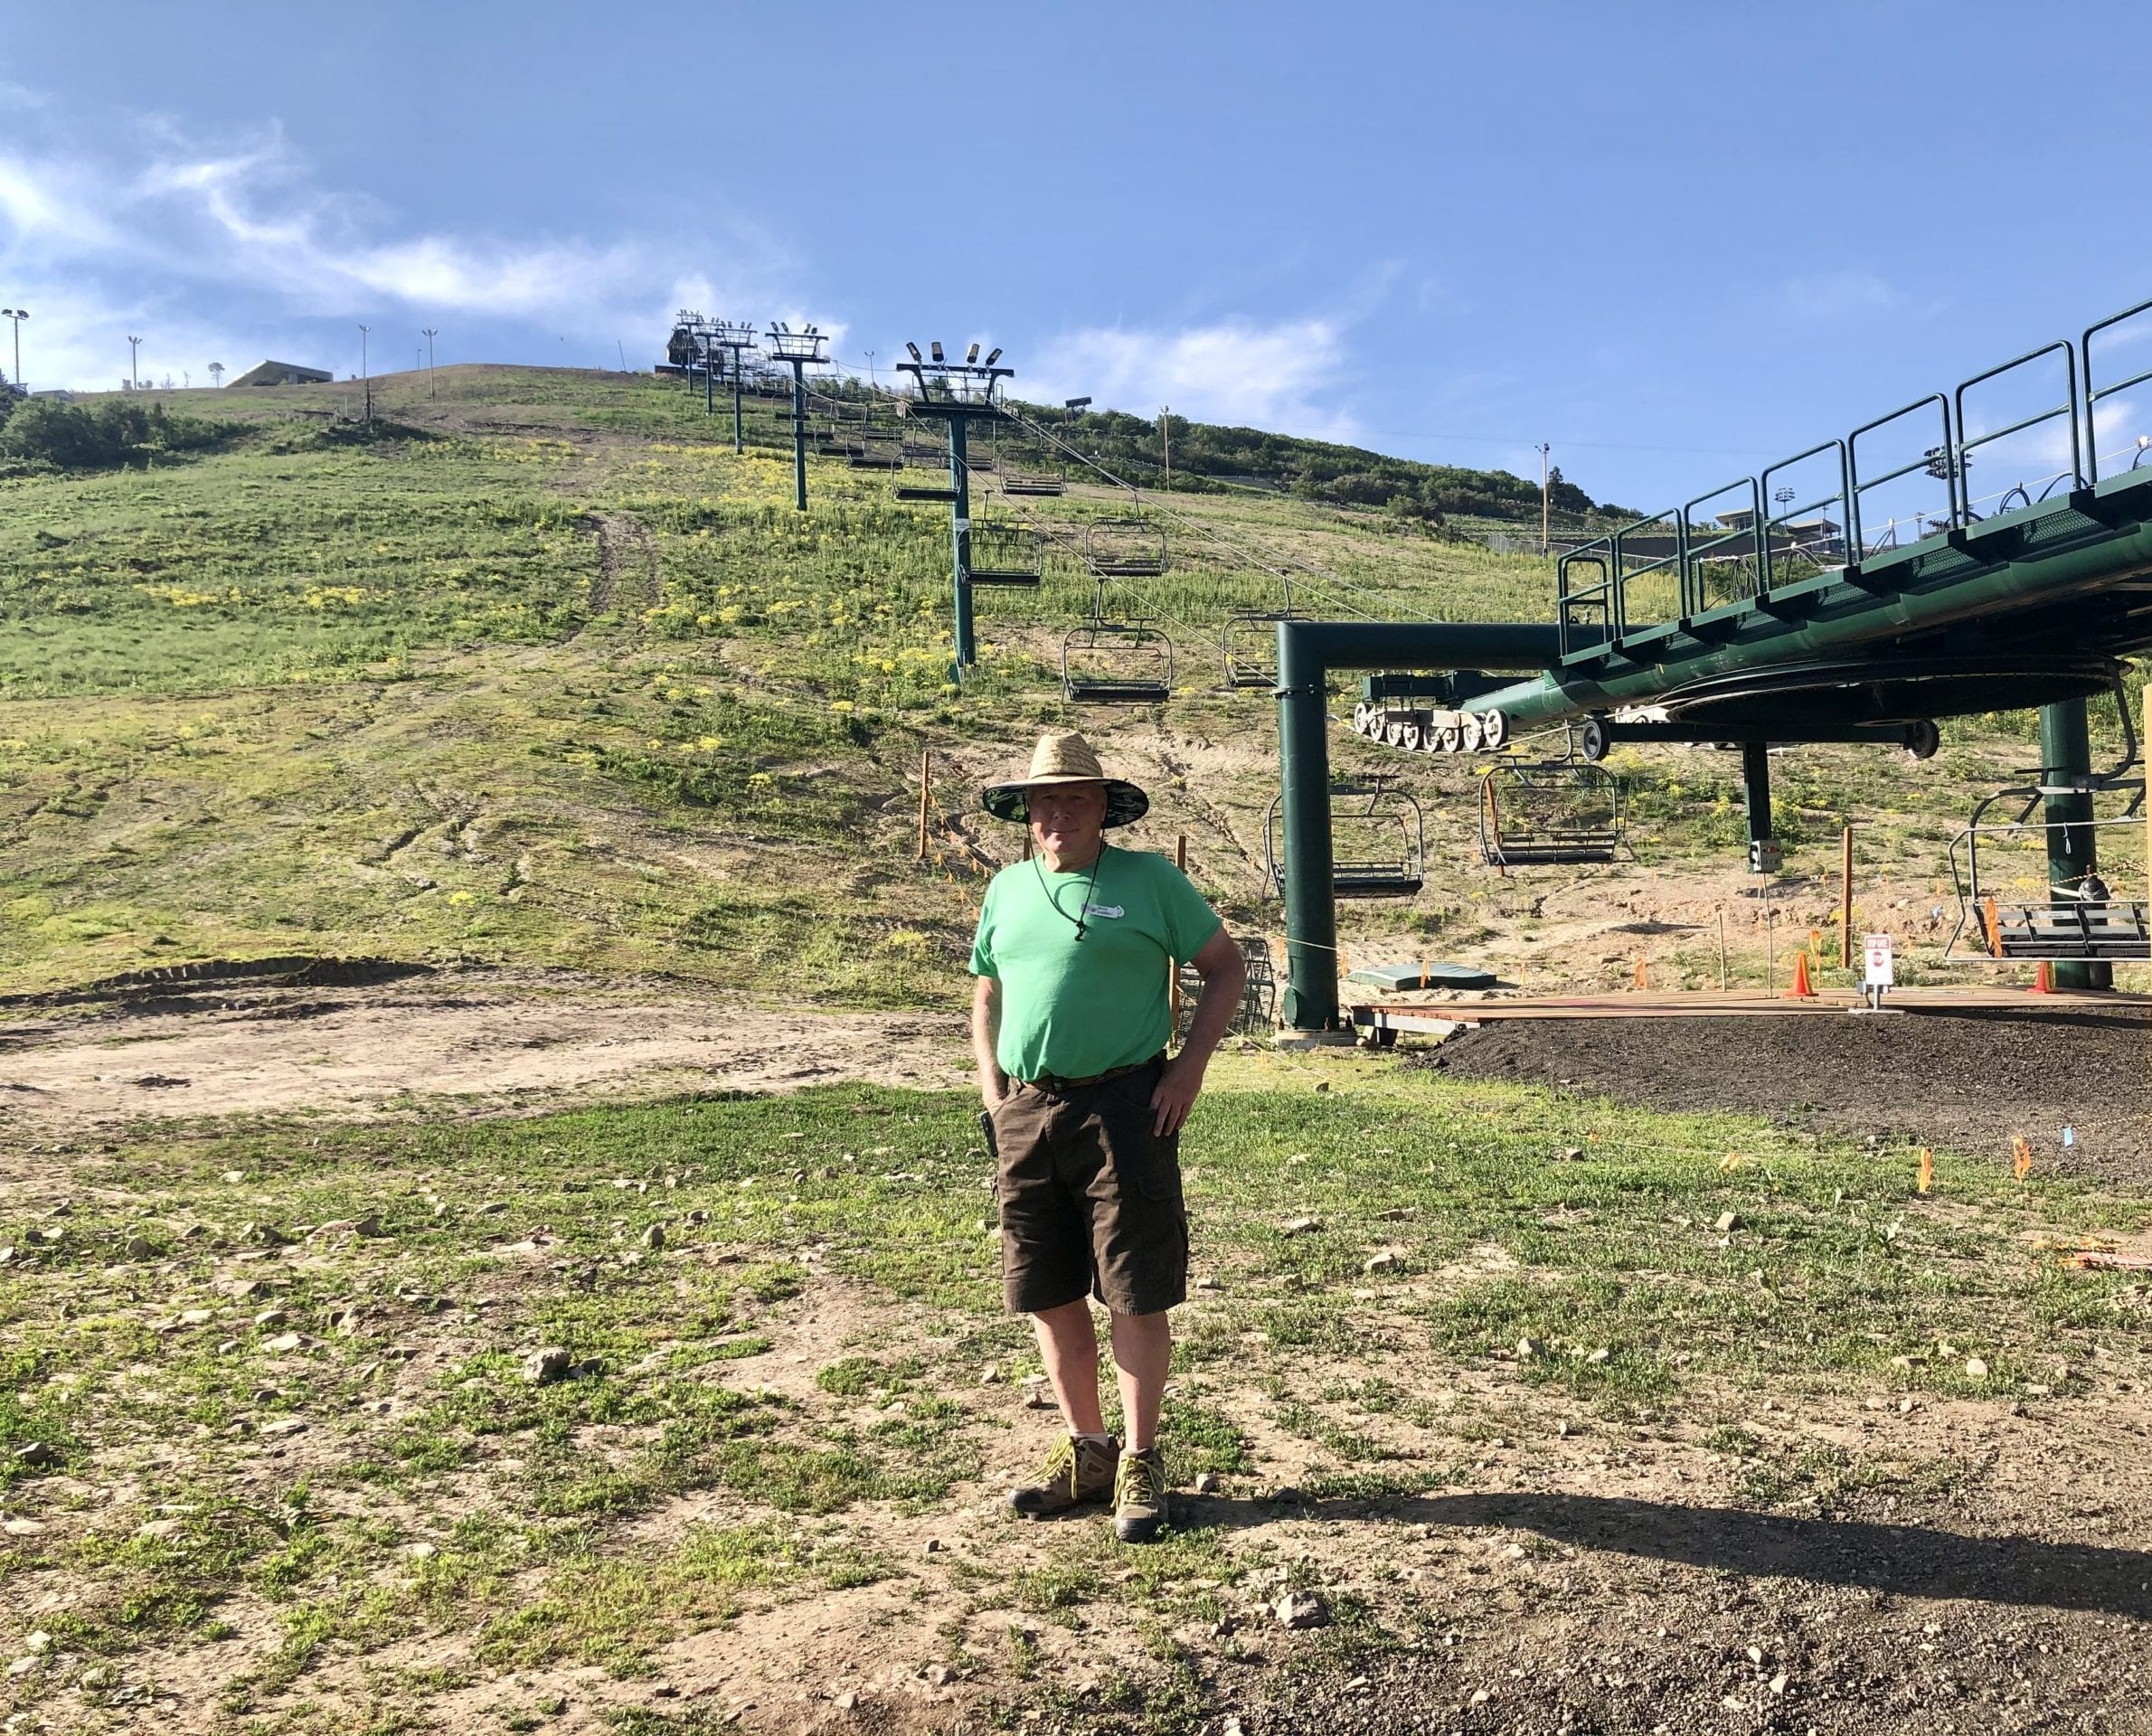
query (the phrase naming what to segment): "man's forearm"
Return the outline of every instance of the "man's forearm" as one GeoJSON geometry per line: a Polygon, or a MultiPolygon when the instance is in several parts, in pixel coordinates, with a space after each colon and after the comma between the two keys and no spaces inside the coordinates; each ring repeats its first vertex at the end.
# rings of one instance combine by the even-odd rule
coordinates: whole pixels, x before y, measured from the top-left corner
{"type": "Polygon", "coordinates": [[[975,995],[971,1028],[971,1038],[982,1098],[991,1103],[1006,1092],[1006,1076],[1002,1072],[997,1060],[998,995],[988,988],[975,995]]]}

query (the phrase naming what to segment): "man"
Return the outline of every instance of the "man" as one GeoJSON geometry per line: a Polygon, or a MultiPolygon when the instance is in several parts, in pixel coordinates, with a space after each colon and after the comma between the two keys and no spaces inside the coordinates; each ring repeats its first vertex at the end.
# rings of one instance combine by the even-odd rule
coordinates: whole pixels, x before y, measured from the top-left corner
{"type": "Polygon", "coordinates": [[[986,788],[982,803],[996,816],[1030,826],[1034,853],[995,876],[983,906],[974,949],[973,1040],[981,1091],[995,1132],[1006,1307],[1033,1317],[1046,1372],[1069,1431],[1034,1484],[1011,1491],[1014,1509],[1041,1518],[1111,1496],[1118,1537],[1147,1542],[1168,1518],[1166,1468],[1155,1438],[1171,1353],[1168,1311],[1185,1298],[1189,1237],[1177,1158],[1177,1139],[1243,990],[1246,965],[1217,917],[1182,873],[1162,856],[1108,845],[1102,831],[1141,818],[1148,798],[1135,784],[1109,778],[1081,735],[1063,731],[1040,739],[1026,778],[986,788]],[[1102,1420],[1091,1296],[1106,1308],[1128,1440],[1118,1454],[1102,1420]],[[1193,962],[1204,982],[1184,1048],[1169,1061],[1168,977],[1182,962],[1193,962]]]}

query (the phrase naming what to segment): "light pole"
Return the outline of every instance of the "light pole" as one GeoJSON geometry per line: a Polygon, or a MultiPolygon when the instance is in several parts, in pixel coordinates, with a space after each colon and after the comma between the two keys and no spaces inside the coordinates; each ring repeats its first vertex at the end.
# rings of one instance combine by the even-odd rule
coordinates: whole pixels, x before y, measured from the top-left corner
{"type": "Polygon", "coordinates": [[[435,363],[434,340],[438,335],[439,328],[422,328],[422,335],[427,339],[426,362],[429,385],[429,397],[438,401],[438,382],[434,373],[435,363]]]}
{"type": "Polygon", "coordinates": [[[127,339],[130,345],[130,364],[129,391],[138,391],[138,347],[143,339],[135,335],[128,335],[127,339]]]}
{"type": "Polygon", "coordinates": [[[1543,560],[1550,552],[1551,510],[1549,460],[1551,443],[1536,443],[1535,448],[1542,458],[1542,536],[1541,553],[1543,560]]]}
{"type": "Polygon", "coordinates": [[[0,316],[14,321],[14,372],[10,378],[18,394],[26,392],[21,375],[20,351],[20,324],[30,316],[27,309],[14,308],[0,309],[0,316]]]}
{"type": "Polygon", "coordinates": [[[367,358],[367,339],[371,330],[370,326],[361,324],[358,328],[362,335],[362,375],[364,409],[364,421],[371,426],[371,394],[370,375],[367,358]]]}
{"type": "Polygon", "coordinates": [[[871,390],[878,389],[875,374],[874,361],[876,353],[870,349],[864,352],[865,357],[869,365],[871,390]]]}

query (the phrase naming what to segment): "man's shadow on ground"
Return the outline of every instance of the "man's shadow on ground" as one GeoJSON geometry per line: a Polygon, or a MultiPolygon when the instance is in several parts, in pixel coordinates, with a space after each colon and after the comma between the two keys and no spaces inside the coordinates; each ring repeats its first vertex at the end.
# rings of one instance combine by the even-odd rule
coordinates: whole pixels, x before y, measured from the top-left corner
{"type": "MultiPolygon", "coordinates": [[[[1734,1508],[1695,1506],[1579,1495],[1513,1493],[1407,1498],[1380,1504],[1382,1517],[1445,1527],[1518,1529],[1581,1549],[1667,1561],[1718,1571],[1861,1588],[1900,1596],[2089,1610],[2152,1621],[2152,1552],[2011,1536],[1980,1537],[1919,1526],[1790,1516],[1734,1508]]],[[[1179,1498],[1186,1523],[1244,1528],[1294,1516],[1342,1520],[1371,1516],[1368,1505],[1335,1502],[1249,1502],[1195,1496],[1179,1498]]]]}

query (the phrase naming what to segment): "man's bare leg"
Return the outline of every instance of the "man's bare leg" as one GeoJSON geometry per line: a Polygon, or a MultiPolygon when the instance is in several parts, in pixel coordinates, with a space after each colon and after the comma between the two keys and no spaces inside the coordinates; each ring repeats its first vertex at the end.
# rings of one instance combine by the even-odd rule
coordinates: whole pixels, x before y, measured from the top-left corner
{"type": "MultiPolygon", "coordinates": [[[[1033,1316],[1046,1375],[1071,1434],[1104,1435],[1106,1431],[1101,1411],[1098,1375],[1099,1344],[1089,1299],[1081,1297],[1070,1303],[1033,1316]]],[[[1115,1341],[1118,1354],[1118,1316],[1115,1341]]]]}
{"type": "Polygon", "coordinates": [[[1170,1365],[1171,1340],[1169,1314],[1163,1311],[1144,1315],[1110,1314],[1110,1335],[1127,1433],[1124,1448],[1130,1453],[1147,1452],[1156,1445],[1157,1424],[1170,1365]]]}

